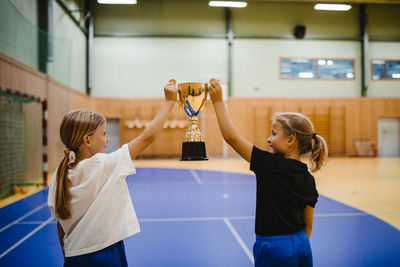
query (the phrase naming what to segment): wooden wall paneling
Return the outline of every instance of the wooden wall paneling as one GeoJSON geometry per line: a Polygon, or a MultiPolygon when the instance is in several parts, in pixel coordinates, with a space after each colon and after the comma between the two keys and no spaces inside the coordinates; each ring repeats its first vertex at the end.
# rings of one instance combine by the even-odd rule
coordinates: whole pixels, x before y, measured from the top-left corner
{"type": "MultiPolygon", "coordinates": [[[[230,98],[227,103],[227,109],[232,121],[238,132],[242,137],[249,141],[253,143],[254,142],[253,137],[253,125],[257,122],[254,122],[251,106],[257,100],[254,98],[246,98],[242,99],[238,98],[230,98]]],[[[228,145],[227,152],[227,157],[238,157],[238,153],[228,145]]]]}
{"type": "Polygon", "coordinates": [[[65,156],[63,151],[67,148],[62,144],[60,137],[59,130],[62,119],[64,115],[68,112],[69,108],[69,97],[70,95],[69,88],[58,82],[50,78],[49,77],[48,104],[48,126],[47,130],[48,150],[48,167],[49,173],[53,172],[58,166],[61,160],[65,156]]]}
{"type": "MultiPolygon", "coordinates": [[[[274,112],[302,112],[310,118],[316,126],[316,131],[326,139],[331,155],[355,155],[354,142],[363,138],[377,139],[377,122],[379,117],[391,115],[395,117],[398,113],[399,99],[343,98],[303,99],[275,98],[230,98],[228,102],[228,110],[236,127],[241,134],[250,141],[259,146],[263,145],[270,132],[271,117],[274,112]],[[369,118],[363,121],[362,117],[369,118]]],[[[213,108],[210,104],[199,115],[199,126],[205,136],[208,156],[223,156],[224,142],[220,133],[213,108]]],[[[124,117],[129,114],[130,119],[134,118],[138,112],[141,118],[153,118],[161,105],[162,99],[138,99],[130,101],[122,101],[124,108],[124,117]]],[[[175,150],[180,151],[180,147],[188,126],[182,132],[164,129],[166,134],[170,134],[169,140],[178,140],[178,148],[166,148],[172,150],[171,155],[175,150]]],[[[177,104],[171,113],[169,120],[178,118],[188,122],[189,118],[177,104]]],[[[159,149],[165,146],[155,142],[144,154],[148,156],[158,153],[159,149]]],[[[228,156],[237,158],[237,153],[228,147],[228,156]]],[[[159,152],[166,156],[169,152],[159,152]]]]}
{"type": "Polygon", "coordinates": [[[335,103],[332,105],[331,114],[331,119],[330,117],[331,125],[331,145],[329,153],[331,155],[344,155],[345,153],[345,106],[341,106],[337,105],[336,106],[335,103]]]}
{"type": "MultiPolygon", "coordinates": [[[[172,109],[170,113],[166,124],[152,144],[151,144],[141,153],[140,157],[144,158],[153,156],[166,157],[178,157],[181,152],[181,145],[184,140],[186,131],[189,126],[189,118],[177,104],[172,109]]],[[[136,99],[126,100],[119,105],[122,107],[121,127],[121,144],[128,142],[138,136],[143,131],[146,124],[150,123],[159,111],[164,101],[162,98],[150,98],[148,99],[136,99]],[[132,128],[128,128],[126,122],[128,121],[132,121],[139,122],[132,128]],[[142,128],[137,128],[139,124],[142,128]]],[[[109,111],[110,114],[113,111],[109,111]]]]}
{"type": "Polygon", "coordinates": [[[131,101],[127,99],[111,98],[102,98],[96,97],[91,100],[93,100],[91,104],[93,108],[96,112],[98,112],[104,116],[110,118],[117,118],[121,117],[121,114],[123,114],[124,107],[128,101],[129,102],[131,101]]]}
{"type": "Polygon", "coordinates": [[[41,97],[47,97],[47,76],[39,71],[35,70],[35,69],[21,63],[0,53],[0,85],[4,87],[24,93],[41,97]]]}
{"type": "Polygon", "coordinates": [[[80,109],[84,109],[93,110],[94,108],[92,102],[93,102],[93,98],[86,94],[73,89],[70,89],[69,100],[69,110],[80,109]]]}
{"type": "Polygon", "coordinates": [[[270,111],[270,107],[263,104],[255,104],[252,106],[253,114],[252,118],[253,116],[252,122],[253,120],[253,125],[252,129],[253,135],[252,140],[248,140],[251,141],[256,146],[261,149],[267,150],[268,148],[267,138],[270,136],[270,118],[271,116],[270,111]]]}
{"type": "Polygon", "coordinates": [[[346,102],[346,119],[345,123],[346,149],[346,155],[351,156],[357,155],[354,144],[356,140],[362,138],[360,129],[362,124],[361,119],[361,102],[356,100],[348,99],[346,102]]]}
{"type": "Polygon", "coordinates": [[[205,131],[201,131],[204,134],[206,146],[206,152],[208,157],[221,157],[223,154],[224,141],[221,133],[219,127],[217,119],[215,113],[213,105],[210,104],[206,106],[204,111],[205,115],[205,131]]]}
{"type": "Polygon", "coordinates": [[[375,99],[376,102],[375,107],[376,107],[375,111],[378,117],[395,117],[395,118],[400,116],[400,98],[378,98],[380,99],[375,99]]]}
{"type": "Polygon", "coordinates": [[[308,99],[304,99],[301,103],[299,110],[299,112],[307,116],[313,123],[314,125],[315,115],[315,102],[312,100],[308,99]]]}
{"type": "Polygon", "coordinates": [[[360,99],[361,105],[360,115],[361,123],[360,127],[361,133],[360,131],[360,136],[362,140],[369,140],[376,139],[376,133],[374,128],[375,124],[377,127],[377,122],[375,117],[371,115],[373,114],[371,107],[372,108],[373,107],[376,101],[373,99],[363,98],[365,99],[360,99]]]}
{"type": "Polygon", "coordinates": [[[328,146],[328,150],[329,152],[332,148],[331,133],[331,107],[329,106],[317,106],[315,107],[314,118],[314,129],[317,134],[323,136],[328,146]]]}
{"type": "MultiPolygon", "coordinates": [[[[276,112],[301,112],[308,116],[313,122],[316,128],[316,132],[324,137],[329,145],[330,155],[355,155],[355,140],[370,139],[377,141],[377,124],[379,117],[400,117],[399,113],[400,99],[396,98],[385,99],[369,98],[308,98],[301,99],[283,98],[229,98],[227,105],[228,111],[234,123],[240,134],[251,142],[259,146],[265,144],[270,132],[271,116],[276,112]]],[[[181,155],[181,146],[189,123],[189,118],[180,106],[176,105],[171,112],[169,121],[177,119],[188,123],[183,129],[179,130],[164,129],[159,138],[144,151],[143,155],[147,157],[156,156],[181,155]],[[162,142],[170,142],[167,146],[162,142]]],[[[139,118],[143,120],[152,120],[161,106],[163,99],[159,99],[126,99],[120,100],[102,110],[109,114],[123,114],[123,119],[139,118]]],[[[206,139],[206,148],[208,156],[222,156],[224,152],[224,142],[218,126],[212,104],[210,104],[199,114],[199,126],[206,139]]],[[[121,140],[130,140],[139,134],[141,130],[126,129],[122,124],[121,135],[121,140]]],[[[228,146],[226,154],[230,157],[238,157],[237,153],[228,146]]],[[[107,104],[108,98],[97,102],[96,106],[107,104]]]]}
{"type": "Polygon", "coordinates": [[[124,107],[121,114],[123,118],[129,119],[133,119],[138,118],[139,110],[140,109],[139,105],[139,101],[137,100],[135,101],[131,101],[133,102],[129,105],[126,105],[126,107],[124,107]]]}

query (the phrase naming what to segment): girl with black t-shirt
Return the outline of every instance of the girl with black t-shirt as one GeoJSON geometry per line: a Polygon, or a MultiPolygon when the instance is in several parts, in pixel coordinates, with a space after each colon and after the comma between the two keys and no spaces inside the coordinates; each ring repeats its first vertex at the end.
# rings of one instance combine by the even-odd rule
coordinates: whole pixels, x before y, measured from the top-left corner
{"type": "Polygon", "coordinates": [[[300,156],[310,152],[311,172],[317,171],[326,163],[328,152],[325,140],[314,132],[313,124],[307,117],[299,113],[276,113],[273,118],[271,135],[268,139],[270,152],[264,151],[256,147],[239,135],[233,124],[222,100],[222,90],[218,81],[211,79],[209,90],[221,132],[226,142],[246,160],[250,163],[250,169],[255,173],[257,182],[257,193],[255,229],[256,241],[253,247],[255,266],[313,266],[311,247],[309,240],[311,234],[314,212],[314,208],[318,198],[314,177],[310,173],[306,164],[300,162],[300,156]]]}

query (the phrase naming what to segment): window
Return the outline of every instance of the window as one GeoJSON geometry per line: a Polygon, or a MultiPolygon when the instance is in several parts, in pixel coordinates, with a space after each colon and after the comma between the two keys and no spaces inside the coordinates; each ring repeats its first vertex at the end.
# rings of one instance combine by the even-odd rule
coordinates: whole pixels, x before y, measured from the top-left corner
{"type": "Polygon", "coordinates": [[[372,69],[372,80],[400,80],[400,60],[387,60],[373,59],[372,61],[371,59],[372,69]]]}
{"type": "Polygon", "coordinates": [[[354,66],[355,64],[353,59],[304,59],[286,58],[282,58],[281,61],[280,74],[281,72],[281,78],[286,79],[337,79],[354,80],[355,78],[354,66]]]}
{"type": "Polygon", "coordinates": [[[346,60],[318,59],[318,70],[319,78],[322,79],[354,79],[354,61],[352,60],[346,60]]]}
{"type": "Polygon", "coordinates": [[[281,78],[293,78],[310,79],[314,79],[316,76],[316,60],[312,59],[294,59],[284,58],[286,59],[281,59],[281,78]]]}

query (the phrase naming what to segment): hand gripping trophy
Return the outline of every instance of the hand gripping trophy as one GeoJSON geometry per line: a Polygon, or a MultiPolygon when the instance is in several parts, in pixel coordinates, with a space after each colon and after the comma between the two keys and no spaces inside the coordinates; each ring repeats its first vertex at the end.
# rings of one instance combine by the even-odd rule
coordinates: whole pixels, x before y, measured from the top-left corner
{"type": "MultiPolygon", "coordinates": [[[[179,83],[178,86],[179,98],[178,102],[190,118],[191,124],[185,136],[185,140],[182,144],[182,155],[180,160],[184,161],[195,160],[208,160],[206,153],[204,138],[197,125],[198,120],[197,116],[203,107],[207,99],[208,93],[208,83],[192,82],[187,82],[185,83],[179,83]]],[[[172,79],[170,82],[176,83],[176,81],[172,79]]]]}

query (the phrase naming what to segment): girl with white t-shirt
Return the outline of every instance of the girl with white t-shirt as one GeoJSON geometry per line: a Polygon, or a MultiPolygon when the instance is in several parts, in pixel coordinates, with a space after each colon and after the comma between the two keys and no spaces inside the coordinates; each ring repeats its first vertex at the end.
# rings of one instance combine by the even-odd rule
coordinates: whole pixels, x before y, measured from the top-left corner
{"type": "Polygon", "coordinates": [[[96,112],[84,110],[73,110],[65,115],[60,126],[60,137],[66,147],[65,155],[53,177],[49,188],[48,205],[53,216],[58,220],[57,225],[59,237],[65,259],[64,266],[127,266],[124,244],[122,240],[141,231],[138,222],[125,180],[126,176],[136,172],[132,160],[142,152],[155,138],[162,128],[170,111],[177,99],[177,89],[172,79],[164,88],[165,102],[154,119],[140,135],[113,153],[105,154],[105,149],[109,140],[106,134],[106,119],[96,112]]]}

